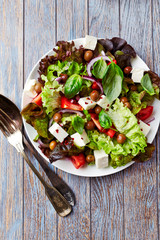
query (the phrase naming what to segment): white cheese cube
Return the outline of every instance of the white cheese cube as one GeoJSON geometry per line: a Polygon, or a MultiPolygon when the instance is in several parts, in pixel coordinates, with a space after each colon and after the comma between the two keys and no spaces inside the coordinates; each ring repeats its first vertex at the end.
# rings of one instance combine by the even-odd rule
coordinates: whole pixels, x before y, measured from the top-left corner
{"type": "Polygon", "coordinates": [[[146,137],[149,132],[151,128],[149,125],[140,120],[138,120],[138,124],[139,124],[141,130],[146,137]]]}
{"type": "Polygon", "coordinates": [[[142,78],[144,74],[144,71],[146,70],[139,68],[133,68],[131,72],[132,74],[131,79],[136,83],[140,83],[142,78]]]}
{"type": "Polygon", "coordinates": [[[90,97],[82,97],[84,98],[80,98],[78,102],[85,110],[93,109],[95,107],[96,103],[97,102],[92,101],[90,97]]]}
{"type": "Polygon", "coordinates": [[[149,71],[150,70],[144,61],[143,61],[137,54],[135,58],[131,58],[131,64],[132,68],[140,68],[144,70],[145,71],[149,71]]]}
{"type": "Polygon", "coordinates": [[[71,136],[72,140],[73,139],[74,144],[80,147],[82,147],[86,145],[86,144],[90,142],[90,141],[85,131],[84,129],[82,134],[76,133],[72,135],[71,136]]]}
{"type": "Polygon", "coordinates": [[[38,82],[34,79],[30,79],[25,85],[24,90],[25,94],[29,97],[33,98],[36,97],[37,94],[34,88],[36,83],[38,82]]]}
{"type": "Polygon", "coordinates": [[[94,150],[95,163],[97,168],[103,168],[108,167],[108,153],[107,155],[103,149],[99,150],[94,150]]]}
{"type": "Polygon", "coordinates": [[[109,107],[110,105],[105,95],[101,95],[99,101],[98,99],[97,104],[101,107],[105,109],[109,107]]]}
{"type": "Polygon", "coordinates": [[[94,50],[97,44],[97,38],[93,36],[86,35],[85,40],[84,48],[92,50],[94,50]]]}
{"type": "Polygon", "coordinates": [[[62,143],[67,136],[69,135],[59,124],[55,122],[49,129],[50,133],[57,139],[62,143]]]}

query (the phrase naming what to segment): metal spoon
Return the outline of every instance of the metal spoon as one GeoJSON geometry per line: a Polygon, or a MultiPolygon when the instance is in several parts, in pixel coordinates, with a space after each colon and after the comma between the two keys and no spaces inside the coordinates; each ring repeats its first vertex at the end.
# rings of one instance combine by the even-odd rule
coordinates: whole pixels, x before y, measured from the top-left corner
{"type": "MultiPolygon", "coordinates": [[[[56,188],[50,186],[43,178],[31,162],[23,151],[21,151],[24,158],[28,164],[37,176],[45,188],[46,192],[47,195],[49,199],[59,215],[64,217],[64,216],[68,215],[71,211],[71,206],[61,194],[62,193],[58,192],[56,188]]],[[[2,95],[0,95],[0,109],[2,109],[1,114],[2,114],[1,119],[2,120],[4,120],[4,122],[2,122],[0,122],[4,124],[4,126],[7,125],[7,129],[9,129],[10,125],[14,125],[11,123],[14,123],[16,129],[19,130],[21,129],[22,125],[22,118],[19,110],[16,105],[7,98],[2,95]],[[8,115],[8,121],[5,122],[5,121],[8,115]],[[6,116],[3,115],[6,114],[6,116]]]]}

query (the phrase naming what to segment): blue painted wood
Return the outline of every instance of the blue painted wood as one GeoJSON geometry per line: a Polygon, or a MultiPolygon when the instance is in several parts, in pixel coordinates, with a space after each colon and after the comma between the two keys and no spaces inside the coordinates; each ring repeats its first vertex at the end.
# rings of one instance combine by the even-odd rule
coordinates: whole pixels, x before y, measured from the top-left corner
{"type": "MultiPolygon", "coordinates": [[[[124,200],[125,238],[128,239],[158,239],[157,216],[157,189],[156,176],[156,156],[155,154],[151,160],[143,164],[135,164],[130,168],[124,171],[124,200]]],[[[143,58],[151,69],[153,69],[153,55],[152,32],[152,6],[151,1],[121,1],[120,16],[121,32],[121,36],[125,38],[135,49],[138,54],[143,58]]]]}
{"type": "MultiPolygon", "coordinates": [[[[44,55],[48,50],[52,49],[55,44],[55,14],[56,10],[55,1],[31,1],[27,0],[29,1],[24,1],[25,5],[24,26],[25,33],[24,34],[24,60],[25,64],[24,69],[24,81],[26,81],[29,73],[40,57],[44,55]]],[[[50,202],[46,196],[43,187],[37,178],[34,174],[26,164],[24,164],[24,239],[44,239],[48,240],[52,239],[56,239],[57,235],[57,231],[56,227],[57,217],[55,211],[50,202]]],[[[33,163],[44,176],[44,173],[37,160],[31,155],[30,156],[33,163]]]]}
{"type": "MultiPolygon", "coordinates": [[[[152,7],[153,24],[152,22],[153,30],[152,28],[153,33],[152,37],[153,47],[153,64],[154,62],[153,70],[160,75],[160,46],[159,41],[160,27],[159,29],[160,23],[160,1],[158,0],[154,1],[153,0],[152,7]]],[[[157,153],[156,151],[157,163],[157,169],[156,173],[157,177],[157,184],[156,188],[157,196],[157,214],[158,220],[157,218],[158,230],[158,236],[160,236],[160,131],[159,129],[156,140],[157,153]]]]}
{"type": "MultiPolygon", "coordinates": [[[[159,166],[160,152],[160,131],[155,142],[156,152],[151,161],[143,164],[136,164],[128,169],[112,176],[90,179],[73,176],[58,170],[59,175],[69,184],[75,193],[77,202],[72,214],[68,217],[63,219],[58,217],[45,195],[42,186],[25,163],[23,173],[23,160],[13,148],[9,146],[5,138],[0,134],[0,235],[0,239],[46,239],[64,239],[121,239],[138,240],[159,239],[160,223],[159,215],[160,209],[159,204],[160,170],[159,166]]],[[[11,1],[1,1],[0,6],[0,85],[0,92],[10,98],[20,107],[24,71],[24,82],[33,66],[41,56],[55,45],[56,40],[68,40],[79,37],[83,37],[87,33],[100,37],[111,37],[120,35],[128,41],[153,70],[160,74],[160,51],[159,44],[160,4],[158,0],[130,1],[122,0],[118,1],[104,0],[70,0],[22,1],[15,0],[11,1]],[[23,68],[23,55],[24,57],[24,70],[23,68]],[[24,53],[23,50],[23,40],[24,42],[24,53]]],[[[37,161],[30,155],[33,162],[42,174],[42,170],[37,161]]]]}
{"type": "MultiPolygon", "coordinates": [[[[14,0],[12,1],[1,1],[0,4],[0,64],[0,93],[8,97],[14,101],[20,107],[20,102],[22,89],[23,85],[23,41],[22,37],[23,29],[23,1],[14,0]]],[[[11,147],[7,141],[0,132],[0,239],[4,240],[7,239],[23,239],[23,160],[21,156],[11,147]]]]}

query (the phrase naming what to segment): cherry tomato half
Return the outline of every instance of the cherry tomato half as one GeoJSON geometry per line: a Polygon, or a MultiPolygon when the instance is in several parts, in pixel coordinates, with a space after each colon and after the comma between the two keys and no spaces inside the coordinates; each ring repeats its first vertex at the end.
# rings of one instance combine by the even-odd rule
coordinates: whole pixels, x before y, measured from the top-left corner
{"type": "Polygon", "coordinates": [[[145,120],[150,117],[153,111],[153,106],[148,106],[145,108],[140,110],[137,115],[138,118],[143,121],[144,120],[145,120]]]}

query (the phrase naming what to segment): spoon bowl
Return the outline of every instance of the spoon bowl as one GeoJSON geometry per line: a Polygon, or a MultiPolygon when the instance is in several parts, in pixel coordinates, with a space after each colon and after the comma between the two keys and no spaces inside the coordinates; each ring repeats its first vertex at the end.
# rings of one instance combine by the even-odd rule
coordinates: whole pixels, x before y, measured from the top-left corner
{"type": "Polygon", "coordinates": [[[0,108],[13,120],[19,130],[20,129],[22,128],[22,117],[20,113],[20,111],[16,105],[10,100],[4,96],[0,94],[0,108]]]}

